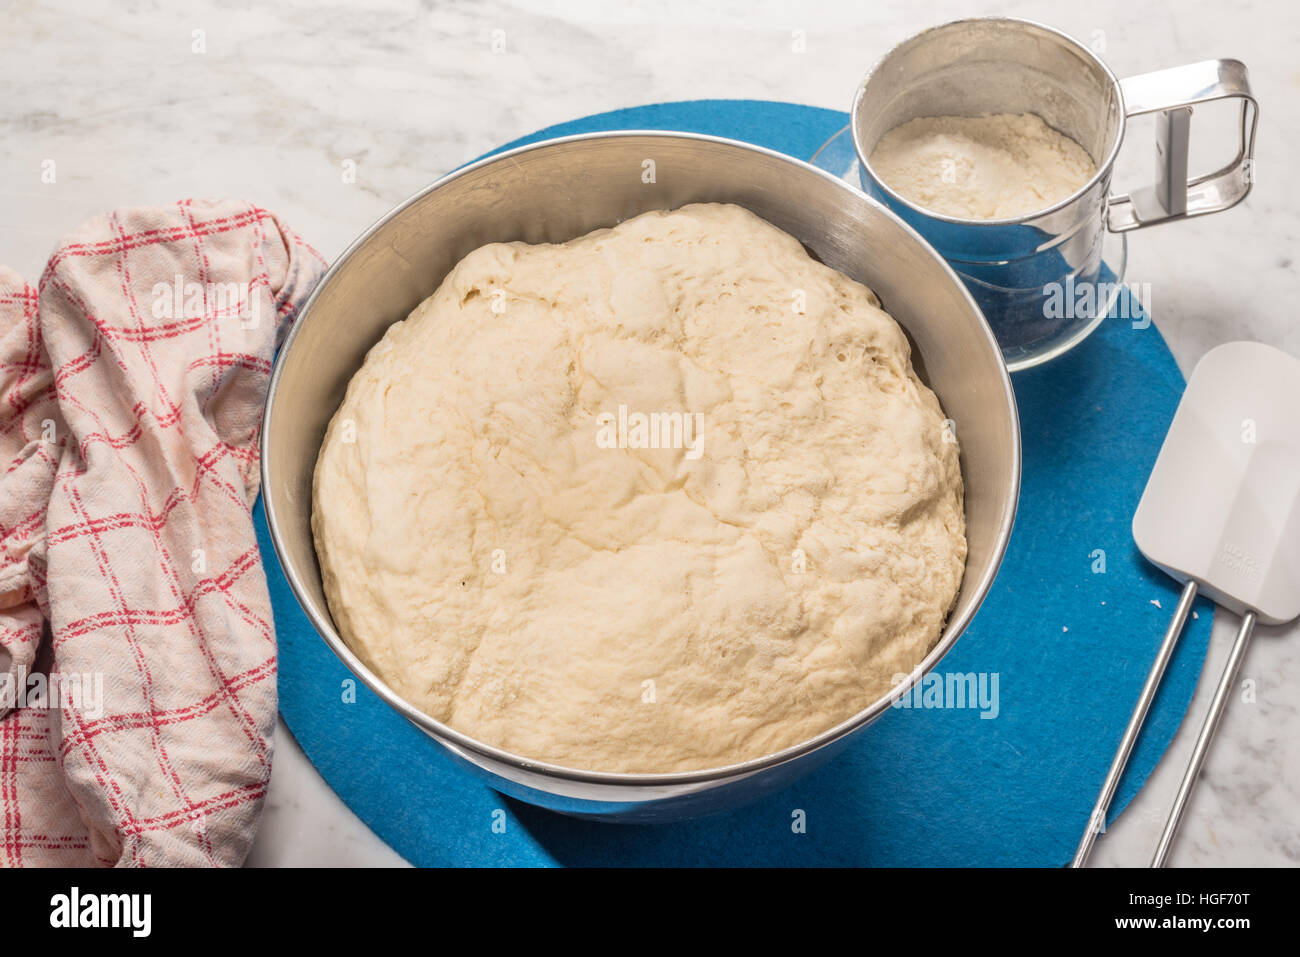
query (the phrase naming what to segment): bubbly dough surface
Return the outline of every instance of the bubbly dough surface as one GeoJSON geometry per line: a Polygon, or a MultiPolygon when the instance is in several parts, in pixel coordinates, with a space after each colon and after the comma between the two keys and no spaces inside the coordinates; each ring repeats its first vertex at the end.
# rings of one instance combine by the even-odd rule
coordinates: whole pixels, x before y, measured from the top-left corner
{"type": "Polygon", "coordinates": [[[711,768],[763,756],[812,737],[859,712],[917,664],[937,641],[962,579],[966,550],[958,451],[935,396],[914,375],[904,334],[867,288],[810,258],[796,239],[737,206],[702,204],[647,214],[561,245],[492,244],[460,261],[436,292],[372,348],[327,431],[315,472],[313,528],[329,606],[343,638],[365,663],[414,706],[474,738],[529,758],[586,770],[653,773],[711,768]],[[647,448],[635,416],[684,414],[682,432],[661,428],[661,448],[647,448]]]}
{"type": "Polygon", "coordinates": [[[1049,126],[1036,114],[993,114],[976,117],[943,116],[915,118],[887,132],[874,149],[869,161],[882,181],[909,201],[940,215],[979,220],[1013,218],[1045,210],[1080,189],[1097,172],[1093,160],[1078,143],[1049,126]]]}

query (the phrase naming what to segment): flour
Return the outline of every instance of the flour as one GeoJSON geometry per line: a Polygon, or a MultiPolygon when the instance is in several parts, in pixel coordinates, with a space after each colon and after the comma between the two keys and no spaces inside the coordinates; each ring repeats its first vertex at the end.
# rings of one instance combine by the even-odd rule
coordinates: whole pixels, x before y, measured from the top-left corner
{"type": "Polygon", "coordinates": [[[1075,193],[1093,177],[1097,168],[1085,150],[1075,141],[1055,130],[1034,114],[998,114],[975,117],[940,116],[913,119],[888,132],[876,145],[869,162],[882,182],[911,202],[931,212],[952,217],[977,220],[1013,218],[1044,210],[1075,193]]]}

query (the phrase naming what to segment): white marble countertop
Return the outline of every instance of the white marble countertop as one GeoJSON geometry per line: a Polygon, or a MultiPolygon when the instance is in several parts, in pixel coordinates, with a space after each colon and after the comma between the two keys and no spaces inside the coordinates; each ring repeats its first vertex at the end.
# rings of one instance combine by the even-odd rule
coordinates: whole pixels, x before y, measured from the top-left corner
{"type": "MultiPolygon", "coordinates": [[[[1290,300],[1300,285],[1294,254],[1300,230],[1300,187],[1288,172],[1300,147],[1299,6],[1280,0],[1162,4],[1099,0],[1090,3],[851,0],[816,5],[749,2],[661,2],[630,6],[571,0],[462,4],[400,0],[295,0],[269,5],[203,0],[181,9],[158,3],[5,2],[0,61],[5,107],[0,123],[0,261],[35,281],[57,238],[93,214],[115,206],[163,203],[187,196],[238,196],[274,210],[328,257],[335,257],[370,222],[439,175],[500,144],[559,121],[619,107],[669,100],[723,97],[785,100],[846,110],[857,81],[877,56],[918,28],[961,16],[1001,14],[1039,19],[1096,45],[1119,76],[1215,57],[1244,59],[1262,106],[1255,192],[1244,205],[1224,215],[1138,233],[1131,244],[1130,279],[1150,284],[1155,320],[1185,373],[1207,349],[1222,342],[1249,337],[1300,355],[1300,330],[1290,300]],[[41,163],[57,160],[57,185],[41,184],[41,163]],[[340,167],[355,160],[356,184],[341,184],[340,167]],[[805,33],[806,53],[793,52],[795,30],[805,33]],[[193,51],[200,30],[205,51],[193,51]]],[[[1260,628],[1242,672],[1258,684],[1255,704],[1233,700],[1173,857],[1174,865],[1294,865],[1300,861],[1300,628],[1260,628]]],[[[281,725],[264,825],[249,863],[382,865],[402,862],[334,796],[281,725]]],[[[1145,866],[1233,633],[1232,616],[1219,615],[1204,677],[1188,719],[1152,780],[1098,847],[1095,864],[1145,866]]]]}

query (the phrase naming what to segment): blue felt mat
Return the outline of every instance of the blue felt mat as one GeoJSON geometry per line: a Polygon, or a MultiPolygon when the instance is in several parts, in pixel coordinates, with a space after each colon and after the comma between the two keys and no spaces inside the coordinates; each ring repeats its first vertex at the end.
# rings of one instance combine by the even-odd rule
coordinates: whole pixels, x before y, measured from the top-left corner
{"type": "MultiPolygon", "coordinates": [[[[1183,387],[1183,379],[1155,327],[1112,317],[1068,356],[1014,377],[1023,428],[1024,474],[1018,520],[1002,570],[977,618],[940,666],[940,672],[998,673],[998,715],[990,721],[973,708],[893,710],[855,740],[843,756],[783,792],[734,812],[685,823],[630,827],[564,818],[502,797],[453,764],[436,745],[357,682],[355,703],[344,703],[343,687],[350,674],[310,627],[279,570],[258,503],[257,518],[280,642],[280,708],[290,728],[325,779],[374,831],[410,861],[420,865],[682,864],[1059,865],[1067,863],[1177,598],[1177,588],[1136,554],[1130,532],[1131,517],[1183,387]],[[806,833],[791,827],[795,810],[804,811],[806,833]],[[505,832],[492,828],[497,809],[505,810],[505,832]]],[[[694,101],[620,110],[553,127],[510,145],[577,132],[626,128],[679,129],[743,139],[807,159],[848,121],[844,113],[789,104],[752,101],[694,101]]],[[[1115,813],[1127,805],[1163,753],[1189,703],[1208,644],[1213,606],[1198,601],[1115,802],[1115,813]]]]}

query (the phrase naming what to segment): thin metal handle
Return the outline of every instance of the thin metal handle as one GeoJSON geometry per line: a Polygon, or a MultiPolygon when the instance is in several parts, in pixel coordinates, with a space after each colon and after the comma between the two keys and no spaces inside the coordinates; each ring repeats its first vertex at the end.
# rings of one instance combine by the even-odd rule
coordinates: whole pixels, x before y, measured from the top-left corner
{"type": "Polygon", "coordinates": [[[1245,614],[1206,717],[1197,740],[1151,864],[1153,868],[1164,867],[1210,746],[1219,724],[1254,629],[1256,614],[1252,611],[1245,614]]]}
{"type": "Polygon", "coordinates": [[[1197,593],[1197,582],[1189,580],[1184,587],[1181,597],[1115,755],[1071,865],[1074,869],[1085,866],[1097,837],[1104,828],[1106,814],[1113,799],[1124,770],[1187,618],[1197,593]]]}
{"type": "Polygon", "coordinates": [[[1228,209],[1243,200],[1250,191],[1254,177],[1253,161],[1258,105],[1251,92],[1247,68],[1238,60],[1224,59],[1204,61],[1127,78],[1120,83],[1127,117],[1159,112],[1156,151],[1156,183],[1109,199],[1108,226],[1111,231],[1122,232],[1173,220],[1204,215],[1228,209]],[[1187,172],[1192,109],[1195,105],[1228,98],[1241,99],[1240,135],[1237,153],[1232,162],[1217,171],[1188,180],[1187,172]]]}

